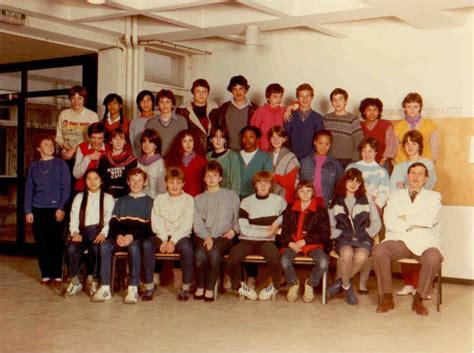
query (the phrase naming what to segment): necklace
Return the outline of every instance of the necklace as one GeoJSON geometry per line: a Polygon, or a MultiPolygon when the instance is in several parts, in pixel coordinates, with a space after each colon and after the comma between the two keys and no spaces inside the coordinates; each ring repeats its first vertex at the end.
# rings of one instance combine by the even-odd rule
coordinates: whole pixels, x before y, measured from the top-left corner
{"type": "Polygon", "coordinates": [[[39,171],[43,174],[47,174],[49,171],[52,165],[54,158],[50,160],[50,162],[45,171],[43,171],[41,167],[41,163],[38,164],[39,171]]]}

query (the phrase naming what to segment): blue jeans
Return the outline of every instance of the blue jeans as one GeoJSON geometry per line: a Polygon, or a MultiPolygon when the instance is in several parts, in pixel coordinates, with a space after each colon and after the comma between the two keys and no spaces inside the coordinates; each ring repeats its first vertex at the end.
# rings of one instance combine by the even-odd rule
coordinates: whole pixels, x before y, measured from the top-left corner
{"type": "Polygon", "coordinates": [[[128,251],[129,269],[129,286],[138,286],[141,267],[143,262],[143,267],[145,278],[145,283],[153,283],[153,276],[155,260],[155,251],[156,237],[152,236],[153,237],[135,239],[126,247],[121,247],[116,244],[116,239],[112,238],[106,240],[100,247],[101,260],[100,273],[101,285],[109,285],[111,277],[111,269],[112,253],[119,251],[128,251]]]}
{"type": "Polygon", "coordinates": [[[183,276],[183,284],[191,284],[193,272],[193,259],[194,253],[192,241],[190,237],[184,237],[178,241],[175,247],[175,251],[180,254],[180,266],[182,270],[183,276]]]}
{"type": "MultiPolygon", "coordinates": [[[[309,284],[314,287],[318,286],[321,278],[328,266],[328,257],[323,249],[314,249],[309,252],[308,256],[313,258],[315,264],[309,277],[309,284]]],[[[296,284],[297,280],[296,272],[292,262],[294,258],[298,255],[293,249],[287,248],[284,252],[281,257],[281,264],[288,284],[291,285],[296,284]]]]}
{"type": "Polygon", "coordinates": [[[232,246],[232,240],[221,237],[212,239],[214,243],[211,250],[209,252],[204,246],[204,239],[196,237],[195,242],[195,260],[196,284],[197,288],[204,288],[208,290],[213,290],[220,273],[222,260],[223,256],[229,253],[232,246]]]}
{"type": "Polygon", "coordinates": [[[101,230],[97,225],[92,225],[80,230],[80,234],[82,237],[82,241],[78,242],[71,242],[68,247],[68,258],[69,278],[77,277],[79,273],[80,263],[83,253],[87,249],[89,253],[88,255],[93,277],[94,279],[98,279],[99,275],[99,244],[94,244],[93,242],[101,230]]]}

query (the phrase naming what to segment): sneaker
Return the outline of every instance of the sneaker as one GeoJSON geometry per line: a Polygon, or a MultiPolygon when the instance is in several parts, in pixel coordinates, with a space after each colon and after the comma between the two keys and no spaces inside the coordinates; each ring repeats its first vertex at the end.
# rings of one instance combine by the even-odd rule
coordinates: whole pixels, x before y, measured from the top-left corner
{"type": "Polygon", "coordinates": [[[74,283],[70,282],[64,295],[65,298],[71,297],[77,295],[82,289],[82,285],[79,281],[77,284],[72,284],[74,283]]]}
{"type": "Polygon", "coordinates": [[[272,299],[273,301],[276,299],[276,295],[278,292],[279,291],[274,288],[273,284],[270,284],[270,285],[263,289],[259,292],[258,299],[264,301],[272,299]]]}
{"type": "Polygon", "coordinates": [[[98,283],[97,281],[93,281],[91,284],[89,293],[91,297],[92,296],[98,291],[98,283]]]}
{"type": "Polygon", "coordinates": [[[155,288],[158,288],[160,285],[160,274],[158,273],[154,273],[153,277],[153,281],[155,288]]]}
{"type": "Polygon", "coordinates": [[[244,300],[246,298],[251,300],[255,300],[257,299],[257,295],[256,291],[248,286],[243,282],[241,282],[241,285],[239,289],[238,288],[238,292],[240,300],[244,300]]]}
{"type": "Polygon", "coordinates": [[[293,302],[297,301],[298,297],[299,285],[299,281],[297,281],[297,282],[289,287],[288,292],[286,297],[288,302],[293,302]]]}
{"type": "Polygon", "coordinates": [[[330,286],[328,290],[328,294],[332,297],[336,296],[337,294],[341,293],[342,289],[342,279],[340,278],[336,280],[333,285],[330,286]]]}
{"type": "Polygon", "coordinates": [[[92,302],[103,302],[112,298],[111,292],[110,289],[105,287],[106,286],[101,286],[98,290],[92,297],[92,302]]]}
{"type": "Polygon", "coordinates": [[[405,285],[401,290],[396,293],[397,295],[402,296],[411,295],[415,295],[415,293],[416,291],[412,285],[405,285]]]}
{"type": "Polygon", "coordinates": [[[309,280],[308,278],[305,282],[303,300],[305,303],[309,303],[313,301],[314,299],[314,290],[313,286],[309,284],[309,280]]]}
{"type": "Polygon", "coordinates": [[[247,280],[247,286],[251,289],[255,290],[256,288],[256,278],[254,277],[248,277],[247,280]]]}
{"type": "Polygon", "coordinates": [[[346,302],[351,305],[355,305],[358,304],[358,300],[353,290],[353,286],[352,283],[351,283],[348,289],[343,288],[346,298],[346,302]]]}
{"type": "Polygon", "coordinates": [[[124,303],[129,304],[136,304],[138,301],[138,290],[136,286],[130,286],[129,285],[128,290],[126,297],[124,299],[124,303]]]}

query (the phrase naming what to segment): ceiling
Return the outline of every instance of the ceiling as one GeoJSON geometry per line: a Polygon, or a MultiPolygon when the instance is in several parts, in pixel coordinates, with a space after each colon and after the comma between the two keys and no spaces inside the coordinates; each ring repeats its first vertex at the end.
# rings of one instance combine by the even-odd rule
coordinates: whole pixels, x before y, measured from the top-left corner
{"type": "Polygon", "coordinates": [[[399,21],[421,30],[433,30],[465,25],[466,9],[474,6],[474,0],[253,0],[105,0],[105,4],[93,5],[84,0],[0,0],[0,8],[23,13],[28,17],[24,26],[15,26],[0,22],[0,46],[2,61],[16,59],[16,51],[27,50],[31,56],[38,50],[44,55],[51,53],[58,57],[56,50],[67,55],[81,54],[85,51],[97,50],[119,45],[123,42],[127,27],[134,28],[130,18],[134,18],[138,42],[155,41],[171,42],[177,44],[184,41],[188,44],[196,40],[223,40],[244,44],[251,39],[245,32],[250,27],[257,33],[300,28],[335,38],[342,38],[350,36],[350,32],[344,32],[336,25],[341,23],[360,22],[386,18],[399,21]]]}

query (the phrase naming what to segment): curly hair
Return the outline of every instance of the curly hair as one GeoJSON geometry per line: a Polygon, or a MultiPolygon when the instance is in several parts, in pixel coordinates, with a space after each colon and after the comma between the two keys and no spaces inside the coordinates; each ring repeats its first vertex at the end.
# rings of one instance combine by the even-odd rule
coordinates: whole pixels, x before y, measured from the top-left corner
{"type": "Polygon", "coordinates": [[[173,166],[178,167],[182,166],[183,163],[182,160],[184,156],[184,151],[182,141],[186,136],[192,137],[194,142],[194,152],[198,155],[205,156],[204,148],[201,143],[199,137],[196,132],[192,130],[187,129],[181,131],[176,135],[171,144],[169,148],[167,153],[163,156],[167,167],[173,166]]]}
{"type": "Polygon", "coordinates": [[[361,113],[361,117],[365,120],[366,119],[365,112],[366,109],[371,106],[375,106],[378,110],[378,114],[377,119],[381,119],[383,110],[383,103],[380,99],[376,98],[366,98],[361,101],[359,108],[359,112],[361,113]]]}

